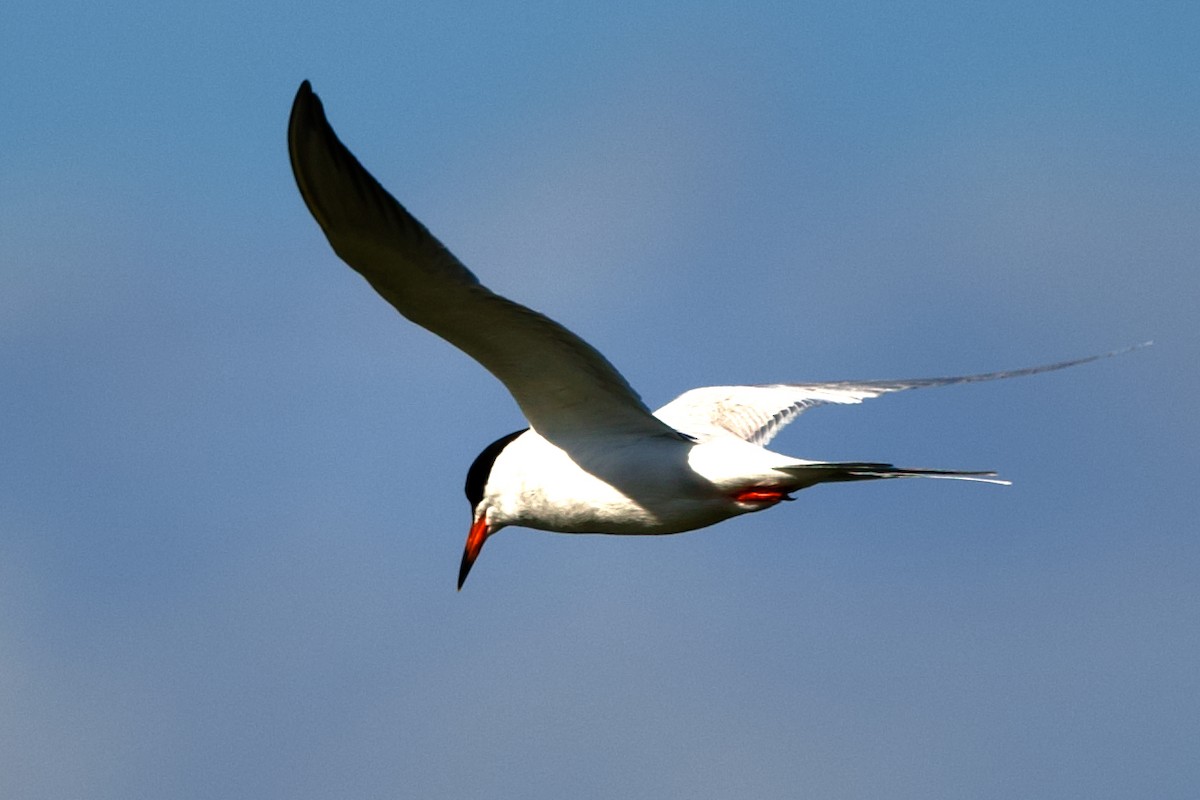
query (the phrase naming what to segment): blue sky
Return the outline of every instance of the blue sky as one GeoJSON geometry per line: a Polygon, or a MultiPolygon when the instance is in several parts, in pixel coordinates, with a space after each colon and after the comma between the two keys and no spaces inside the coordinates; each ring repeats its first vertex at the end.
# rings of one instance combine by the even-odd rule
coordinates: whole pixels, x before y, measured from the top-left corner
{"type": "Polygon", "coordinates": [[[48,4],[15,0],[0,23],[0,797],[18,798],[619,797],[1163,798],[1191,796],[1200,780],[1200,547],[1191,463],[1200,435],[1192,398],[1200,394],[1200,72],[1194,3],[501,4],[48,4]],[[331,253],[289,176],[284,135],[292,93],[311,78],[341,136],[375,175],[493,288],[556,317],[604,351],[653,406],[705,383],[931,376],[1026,366],[1156,340],[1153,348],[1064,373],[899,396],[803,416],[775,444],[800,456],[1000,470],[1013,488],[918,482],[815,488],[785,507],[674,538],[567,537],[510,528],[490,543],[461,595],[453,587],[469,516],[461,479],[482,446],[524,423],[503,389],[463,355],[400,318],[331,253]]]}

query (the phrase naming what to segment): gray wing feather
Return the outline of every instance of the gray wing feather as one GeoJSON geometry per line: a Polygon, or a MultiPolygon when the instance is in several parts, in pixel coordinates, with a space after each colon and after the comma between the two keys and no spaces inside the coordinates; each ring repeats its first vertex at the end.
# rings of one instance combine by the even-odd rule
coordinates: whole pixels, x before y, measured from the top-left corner
{"type": "Polygon", "coordinates": [[[1124,353],[1151,344],[1147,343],[1095,356],[1020,369],[961,376],[896,380],[702,387],[688,391],[654,413],[658,417],[678,430],[699,438],[730,434],[763,447],[784,427],[809,408],[829,404],[854,404],[886,394],[913,389],[1020,377],[1068,368],[1124,353]]]}

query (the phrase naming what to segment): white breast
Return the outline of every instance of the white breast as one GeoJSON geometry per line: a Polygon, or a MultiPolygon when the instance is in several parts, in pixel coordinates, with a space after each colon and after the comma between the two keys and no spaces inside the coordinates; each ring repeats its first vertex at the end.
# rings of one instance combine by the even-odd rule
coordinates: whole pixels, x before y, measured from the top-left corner
{"type": "Polygon", "coordinates": [[[653,534],[674,533],[703,527],[754,509],[732,501],[732,493],[749,485],[778,483],[788,477],[771,469],[775,462],[796,462],[739,440],[698,444],[667,438],[605,436],[573,440],[569,445],[573,456],[530,430],[509,444],[494,463],[484,496],[490,525],[513,525],[572,533],[653,534]]]}

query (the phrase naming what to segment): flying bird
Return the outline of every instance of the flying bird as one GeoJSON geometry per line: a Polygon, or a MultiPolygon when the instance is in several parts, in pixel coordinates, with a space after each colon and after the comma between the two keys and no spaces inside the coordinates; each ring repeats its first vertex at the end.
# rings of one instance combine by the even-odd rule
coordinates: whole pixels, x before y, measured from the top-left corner
{"type": "Polygon", "coordinates": [[[1024,376],[1066,368],[1125,351],[1016,370],[945,378],[702,387],[689,390],[653,413],[603,354],[558,323],[491,291],[366,171],[331,129],[320,100],[306,80],[295,97],[287,133],[291,165],[302,197],[336,253],[405,317],[459,348],[498,378],[512,395],[531,427],[502,437],[485,448],[468,469],[465,490],[473,512],[458,576],[459,590],[487,539],[505,526],[519,526],[556,532],[649,535],[692,531],[738,515],[770,509],[800,490],[822,483],[901,478],[938,478],[1008,484],[993,472],[903,468],[888,463],[811,461],[773,452],[765,447],[786,424],[811,407],[828,404],[854,404],[897,391],[1024,376]]]}

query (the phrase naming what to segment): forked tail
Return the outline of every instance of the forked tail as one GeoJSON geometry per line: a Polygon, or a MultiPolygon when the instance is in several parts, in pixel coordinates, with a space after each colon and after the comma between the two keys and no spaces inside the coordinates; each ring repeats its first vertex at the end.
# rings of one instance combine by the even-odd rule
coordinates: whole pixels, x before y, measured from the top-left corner
{"type": "Polygon", "coordinates": [[[816,462],[775,468],[805,481],[805,486],[819,483],[901,478],[933,478],[971,481],[1001,485],[1011,485],[1011,481],[996,477],[996,473],[991,471],[970,471],[906,468],[897,467],[891,464],[870,462],[816,462]]]}

